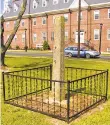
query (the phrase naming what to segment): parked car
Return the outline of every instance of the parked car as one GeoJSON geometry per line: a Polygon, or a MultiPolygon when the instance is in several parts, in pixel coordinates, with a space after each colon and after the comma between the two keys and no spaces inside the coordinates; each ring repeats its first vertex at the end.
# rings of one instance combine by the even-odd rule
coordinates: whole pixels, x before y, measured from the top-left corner
{"type": "MultiPolygon", "coordinates": [[[[81,48],[80,51],[80,57],[91,58],[92,57],[96,57],[100,56],[100,53],[94,50],[88,50],[84,48],[81,48]]],[[[73,57],[77,57],[78,55],[78,47],[67,47],[66,49],[65,47],[64,53],[65,51],[65,56],[73,57]]]]}

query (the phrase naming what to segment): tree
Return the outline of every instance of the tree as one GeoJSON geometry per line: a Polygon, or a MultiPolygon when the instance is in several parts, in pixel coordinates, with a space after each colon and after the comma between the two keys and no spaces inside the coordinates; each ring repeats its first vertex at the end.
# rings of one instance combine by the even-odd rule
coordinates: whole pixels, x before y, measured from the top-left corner
{"type": "MultiPolygon", "coordinates": [[[[27,1],[28,0],[23,0],[21,7],[21,9],[17,17],[16,22],[16,23],[12,32],[5,44],[4,45],[4,40],[3,36],[4,32],[4,20],[5,22],[3,15],[0,17],[1,19],[0,18],[1,22],[1,28],[0,32],[1,44],[1,52],[0,50],[1,54],[1,66],[6,66],[5,63],[5,56],[6,52],[10,46],[10,44],[11,44],[14,37],[18,29],[23,15],[26,9],[27,1]]],[[[15,1],[17,0],[13,0],[15,1]]]]}
{"type": "Polygon", "coordinates": [[[44,41],[43,46],[44,51],[45,50],[49,50],[50,48],[50,47],[47,41],[44,41]]]}

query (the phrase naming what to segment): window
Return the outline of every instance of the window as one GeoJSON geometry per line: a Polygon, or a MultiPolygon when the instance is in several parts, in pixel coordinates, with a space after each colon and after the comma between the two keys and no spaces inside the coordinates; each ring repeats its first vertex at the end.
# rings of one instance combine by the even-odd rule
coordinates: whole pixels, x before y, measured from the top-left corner
{"type": "Polygon", "coordinates": [[[24,26],[25,25],[25,21],[23,19],[21,22],[21,26],[24,26]]]}
{"type": "Polygon", "coordinates": [[[58,4],[58,0],[53,0],[53,5],[54,5],[58,4]]]}
{"type": "Polygon", "coordinates": [[[14,5],[14,11],[15,13],[18,9],[18,7],[15,3],[14,5]]]}
{"type": "Polygon", "coordinates": [[[65,41],[69,40],[68,39],[68,32],[66,30],[65,35],[65,41]]]}
{"type": "Polygon", "coordinates": [[[108,29],[107,34],[107,39],[110,40],[110,29],[108,29]]]}
{"type": "Polygon", "coordinates": [[[37,38],[37,34],[34,33],[33,36],[33,42],[36,42],[37,38]]]}
{"type": "MultiPolygon", "coordinates": [[[[82,15],[82,11],[80,14],[80,20],[84,19],[83,18],[82,15]]],[[[78,16],[79,14],[77,12],[77,22],[78,20],[78,16]]]]}
{"type": "Polygon", "coordinates": [[[98,20],[99,18],[99,10],[95,10],[94,13],[94,20],[98,20]]]}
{"type": "Polygon", "coordinates": [[[55,16],[53,16],[53,24],[55,24],[55,16]]]}
{"type": "Polygon", "coordinates": [[[17,35],[14,36],[14,41],[16,42],[17,39],[17,35]]]}
{"type": "Polygon", "coordinates": [[[43,17],[42,20],[42,24],[46,24],[46,17],[43,17]]]}
{"type": "Polygon", "coordinates": [[[68,3],[70,1],[68,0],[64,0],[64,3],[68,3]]]}
{"type": "Polygon", "coordinates": [[[94,29],[94,40],[99,40],[99,29],[94,29]]]}
{"type": "Polygon", "coordinates": [[[54,32],[51,32],[51,41],[54,41],[54,32]]]}
{"type": "Polygon", "coordinates": [[[110,20],[110,9],[108,9],[108,17],[110,20]]]}
{"type": "Polygon", "coordinates": [[[25,34],[22,34],[22,42],[25,42],[25,34]]]}
{"type": "Polygon", "coordinates": [[[47,1],[46,0],[42,0],[42,7],[46,7],[47,5],[47,1]]]}
{"type": "Polygon", "coordinates": [[[47,37],[46,36],[46,32],[42,32],[42,40],[45,41],[47,37]]]}
{"type": "Polygon", "coordinates": [[[9,13],[10,11],[10,9],[8,5],[5,10],[6,13],[9,13]]]}
{"type": "Polygon", "coordinates": [[[14,27],[16,23],[16,22],[15,20],[14,23],[14,27]]]}
{"type": "Polygon", "coordinates": [[[8,22],[6,22],[6,27],[8,28],[10,23],[8,22]]]}
{"type": "Polygon", "coordinates": [[[33,25],[36,25],[36,18],[34,18],[33,21],[33,25]]]}
{"type": "Polygon", "coordinates": [[[9,36],[8,34],[7,37],[7,41],[9,37],[9,36]]]}
{"type": "Polygon", "coordinates": [[[66,22],[68,21],[68,14],[64,14],[65,23],[66,22]]]}
{"type": "Polygon", "coordinates": [[[34,0],[33,3],[33,9],[36,9],[38,5],[38,1],[37,3],[36,0],[34,0]]]}

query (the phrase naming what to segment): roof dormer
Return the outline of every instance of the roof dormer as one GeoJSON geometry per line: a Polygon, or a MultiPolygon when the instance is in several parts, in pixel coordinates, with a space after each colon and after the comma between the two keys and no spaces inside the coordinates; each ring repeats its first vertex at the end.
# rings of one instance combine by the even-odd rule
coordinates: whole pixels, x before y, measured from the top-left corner
{"type": "Polygon", "coordinates": [[[49,0],[42,0],[42,7],[46,7],[47,5],[47,1],[49,0]]]}
{"type": "Polygon", "coordinates": [[[54,5],[58,4],[59,0],[53,0],[53,5],[54,5]]]}
{"type": "Polygon", "coordinates": [[[15,13],[18,9],[18,7],[15,3],[13,6],[14,11],[15,13]]]}
{"type": "Polygon", "coordinates": [[[36,9],[38,6],[39,1],[37,0],[33,0],[33,9],[36,9]]]}

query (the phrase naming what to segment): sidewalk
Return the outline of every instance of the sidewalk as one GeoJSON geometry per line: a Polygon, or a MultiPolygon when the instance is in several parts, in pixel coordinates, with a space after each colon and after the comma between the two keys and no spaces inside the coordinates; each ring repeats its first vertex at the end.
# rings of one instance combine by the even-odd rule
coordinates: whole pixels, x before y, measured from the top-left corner
{"type": "MultiPolygon", "coordinates": [[[[52,53],[54,51],[50,50],[44,50],[46,51],[42,50],[43,51],[39,50],[27,50],[27,52],[38,53],[52,53]]],[[[7,52],[25,52],[25,50],[7,50],[7,52]]]]}

